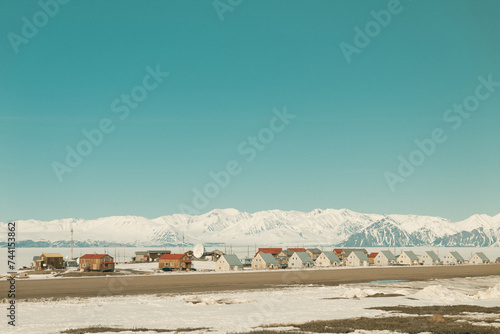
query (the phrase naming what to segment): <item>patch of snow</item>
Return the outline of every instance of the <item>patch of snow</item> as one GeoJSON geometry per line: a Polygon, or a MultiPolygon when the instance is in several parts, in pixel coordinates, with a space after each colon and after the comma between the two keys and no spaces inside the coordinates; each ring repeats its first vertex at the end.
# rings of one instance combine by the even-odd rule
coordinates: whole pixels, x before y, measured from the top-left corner
{"type": "Polygon", "coordinates": [[[471,297],[462,294],[456,291],[453,291],[441,285],[431,285],[412,295],[411,297],[418,299],[439,301],[445,303],[449,302],[462,301],[468,301],[471,297]]]}
{"type": "Polygon", "coordinates": [[[500,298],[500,283],[492,287],[487,289],[486,291],[479,291],[473,298],[482,300],[489,299],[500,298]]]}

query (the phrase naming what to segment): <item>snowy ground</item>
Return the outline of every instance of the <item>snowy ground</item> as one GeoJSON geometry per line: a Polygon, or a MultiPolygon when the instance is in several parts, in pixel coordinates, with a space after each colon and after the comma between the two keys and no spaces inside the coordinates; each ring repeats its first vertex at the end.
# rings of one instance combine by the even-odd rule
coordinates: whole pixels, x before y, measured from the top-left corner
{"type": "Polygon", "coordinates": [[[349,318],[360,316],[372,317],[385,314],[384,311],[367,309],[370,307],[404,305],[416,306],[466,304],[490,307],[500,305],[500,275],[490,277],[468,278],[407,282],[379,282],[334,286],[297,286],[285,288],[250,291],[172,295],[151,295],[95,298],[74,298],[57,301],[17,302],[17,325],[14,329],[6,327],[5,321],[0,324],[0,332],[25,333],[57,333],[61,330],[69,328],[79,328],[97,324],[127,328],[164,328],[209,327],[213,332],[246,331],[260,325],[300,323],[315,320],[323,320],[349,318]],[[367,298],[376,293],[399,294],[404,296],[367,298]]]}

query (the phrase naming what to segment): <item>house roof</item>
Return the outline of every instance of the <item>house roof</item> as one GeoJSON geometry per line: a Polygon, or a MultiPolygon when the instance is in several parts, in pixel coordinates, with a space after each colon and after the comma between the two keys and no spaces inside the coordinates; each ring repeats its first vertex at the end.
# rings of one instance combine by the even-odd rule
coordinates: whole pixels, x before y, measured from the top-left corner
{"type": "Polygon", "coordinates": [[[365,261],[369,262],[369,260],[367,256],[364,251],[360,250],[352,250],[350,255],[353,254],[361,261],[365,261]]]}
{"type": "Polygon", "coordinates": [[[293,255],[294,251],[290,250],[284,250],[282,251],[287,257],[288,255],[288,257],[293,255]]]}
{"type": "Polygon", "coordinates": [[[490,261],[488,257],[483,253],[482,252],[478,252],[474,254],[477,255],[481,260],[489,262],[490,261]]]}
{"type": "Polygon", "coordinates": [[[310,249],[306,249],[313,254],[315,254],[319,255],[323,252],[320,249],[316,248],[308,248],[310,249]]]}
{"type": "Polygon", "coordinates": [[[307,252],[295,252],[295,254],[299,257],[303,264],[304,263],[313,263],[313,261],[312,259],[307,252]]]}
{"type": "Polygon", "coordinates": [[[221,258],[224,258],[229,265],[232,266],[236,266],[241,267],[242,265],[241,261],[239,259],[236,255],[232,254],[225,254],[227,255],[222,255],[221,258]]]}
{"type": "Polygon", "coordinates": [[[345,256],[348,257],[352,252],[356,251],[360,251],[366,254],[364,255],[367,255],[367,253],[366,249],[357,249],[354,248],[350,249],[343,249],[345,256]]]}
{"type": "Polygon", "coordinates": [[[33,261],[35,261],[39,260],[40,256],[33,256],[33,261]]]}
{"type": "Polygon", "coordinates": [[[340,253],[344,250],[342,248],[338,248],[333,250],[335,251],[333,252],[338,253],[340,253]]]}
{"type": "Polygon", "coordinates": [[[148,251],[137,251],[136,250],[135,255],[148,255],[148,251]]]}
{"type": "Polygon", "coordinates": [[[259,248],[258,251],[258,253],[269,253],[275,255],[282,251],[282,248],[259,248]]]}
{"type": "Polygon", "coordinates": [[[458,252],[454,251],[450,252],[450,254],[456,259],[463,262],[464,260],[464,259],[458,252]]]}
{"type": "Polygon", "coordinates": [[[375,258],[378,254],[378,252],[373,252],[369,254],[368,257],[369,258],[375,258]]]}
{"type": "Polygon", "coordinates": [[[271,264],[278,265],[278,263],[274,257],[269,253],[260,253],[260,256],[266,264],[271,264]]]}
{"type": "Polygon", "coordinates": [[[86,254],[82,256],[81,255],[80,259],[100,259],[108,255],[109,254],[86,254]]]}
{"type": "Polygon", "coordinates": [[[49,257],[64,257],[59,253],[43,253],[42,256],[49,257]]]}
{"type": "Polygon", "coordinates": [[[414,261],[418,261],[418,256],[412,251],[404,251],[403,253],[407,255],[410,259],[410,260],[414,261]]]}
{"type": "Polygon", "coordinates": [[[298,252],[306,252],[306,249],[304,248],[288,248],[289,251],[298,252]]]}
{"type": "Polygon", "coordinates": [[[426,251],[425,253],[434,261],[440,261],[440,259],[436,254],[434,251],[426,251]]]}
{"type": "Polygon", "coordinates": [[[336,254],[334,252],[330,251],[324,251],[323,253],[330,262],[340,262],[340,260],[336,254]]]}
{"type": "Polygon", "coordinates": [[[158,259],[178,260],[181,259],[186,255],[184,254],[164,254],[158,259]]]}
{"type": "Polygon", "coordinates": [[[391,251],[387,250],[383,250],[379,253],[382,253],[387,259],[387,260],[391,261],[395,261],[397,260],[395,256],[391,251]]]}

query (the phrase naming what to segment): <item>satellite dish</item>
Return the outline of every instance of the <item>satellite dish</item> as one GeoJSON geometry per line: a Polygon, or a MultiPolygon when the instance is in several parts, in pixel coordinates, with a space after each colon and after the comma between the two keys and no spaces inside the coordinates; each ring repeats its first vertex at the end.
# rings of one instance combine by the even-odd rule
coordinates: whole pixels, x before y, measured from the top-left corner
{"type": "Polygon", "coordinates": [[[193,255],[197,258],[202,258],[205,252],[204,247],[202,244],[198,244],[194,246],[193,255]]]}

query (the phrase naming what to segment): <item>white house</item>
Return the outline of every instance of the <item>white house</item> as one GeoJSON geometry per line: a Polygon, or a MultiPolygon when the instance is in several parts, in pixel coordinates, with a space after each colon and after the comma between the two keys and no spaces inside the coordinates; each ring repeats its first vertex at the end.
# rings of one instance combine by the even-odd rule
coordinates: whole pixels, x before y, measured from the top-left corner
{"type": "Polygon", "coordinates": [[[252,261],[251,265],[252,269],[258,270],[269,269],[274,269],[279,268],[279,265],[276,259],[272,254],[268,253],[258,253],[254,258],[252,261]]]}
{"type": "Polygon", "coordinates": [[[288,267],[291,268],[298,268],[311,267],[315,264],[314,263],[312,259],[307,252],[295,252],[290,258],[288,262],[288,267]]]}
{"type": "Polygon", "coordinates": [[[364,252],[359,250],[355,250],[350,253],[346,260],[346,266],[352,267],[363,266],[369,266],[369,260],[367,256],[364,252]]]}
{"type": "Polygon", "coordinates": [[[477,264],[486,264],[490,263],[490,261],[483,252],[479,252],[477,253],[476,253],[470,258],[469,263],[470,264],[476,265],[477,264]]]}
{"type": "Polygon", "coordinates": [[[384,251],[380,251],[374,259],[374,265],[377,266],[384,266],[393,265],[397,263],[397,260],[395,256],[391,251],[387,250],[382,250],[384,251]]]}
{"type": "Polygon", "coordinates": [[[332,251],[323,251],[317,258],[315,262],[315,266],[321,267],[340,266],[341,262],[337,255],[332,251]]]}
{"type": "Polygon", "coordinates": [[[398,264],[407,265],[418,265],[419,263],[419,261],[418,256],[413,253],[413,251],[404,251],[398,256],[397,261],[398,264]]]}
{"type": "Polygon", "coordinates": [[[441,262],[439,258],[434,251],[425,251],[419,258],[419,263],[421,263],[423,265],[437,265],[441,264],[441,262]]]}
{"type": "Polygon", "coordinates": [[[463,257],[457,252],[456,251],[452,251],[443,257],[443,264],[448,265],[452,265],[463,264],[465,261],[463,257]]]}
{"type": "Polygon", "coordinates": [[[243,266],[243,265],[237,256],[233,254],[225,254],[220,257],[217,261],[215,265],[215,271],[235,271],[242,270],[243,266]]]}

